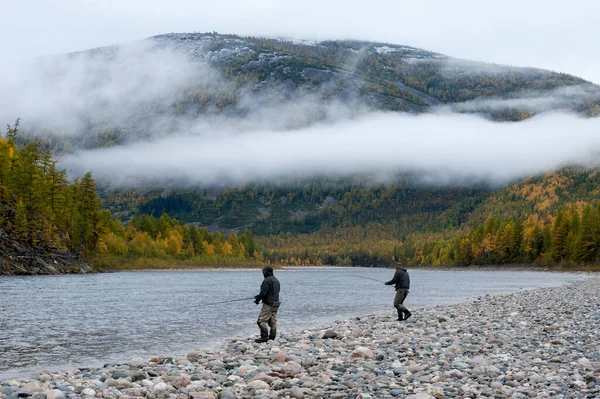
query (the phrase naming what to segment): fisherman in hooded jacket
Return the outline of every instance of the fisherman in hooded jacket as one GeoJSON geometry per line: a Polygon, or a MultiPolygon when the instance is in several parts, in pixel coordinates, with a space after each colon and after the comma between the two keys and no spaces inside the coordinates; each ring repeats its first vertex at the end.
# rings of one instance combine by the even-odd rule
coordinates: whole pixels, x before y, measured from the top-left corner
{"type": "Polygon", "coordinates": [[[398,317],[398,321],[402,321],[407,319],[413,315],[403,304],[409,292],[410,284],[410,279],[407,270],[399,264],[395,265],[396,272],[391,280],[385,283],[387,285],[395,285],[396,293],[393,305],[397,309],[398,317]]]}
{"type": "Polygon", "coordinates": [[[278,280],[273,274],[273,269],[267,265],[262,271],[264,277],[259,294],[255,296],[255,303],[258,304],[262,301],[263,305],[259,315],[257,323],[260,329],[260,338],[255,340],[257,342],[266,342],[269,340],[274,340],[277,332],[277,314],[280,304],[279,298],[280,284],[278,280]],[[270,326],[270,332],[268,329],[270,326]]]}

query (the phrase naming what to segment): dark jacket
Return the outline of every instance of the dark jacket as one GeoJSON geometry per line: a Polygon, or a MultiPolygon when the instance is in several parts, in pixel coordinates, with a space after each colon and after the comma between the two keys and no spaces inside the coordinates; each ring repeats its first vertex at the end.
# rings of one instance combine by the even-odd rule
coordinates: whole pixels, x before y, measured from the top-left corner
{"type": "Polygon", "coordinates": [[[260,294],[254,297],[257,304],[261,299],[263,303],[272,306],[275,302],[279,302],[280,283],[276,277],[274,277],[272,268],[267,266],[263,270],[264,279],[261,285],[260,294]]]}
{"type": "Polygon", "coordinates": [[[395,290],[402,289],[410,289],[410,279],[406,269],[401,268],[396,271],[391,281],[384,283],[387,285],[395,285],[395,290]]]}

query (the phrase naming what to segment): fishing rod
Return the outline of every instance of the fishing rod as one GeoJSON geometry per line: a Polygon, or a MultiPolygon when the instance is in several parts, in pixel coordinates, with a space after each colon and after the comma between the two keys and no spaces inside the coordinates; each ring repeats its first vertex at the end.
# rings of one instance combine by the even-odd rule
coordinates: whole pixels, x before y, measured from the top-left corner
{"type": "Polygon", "coordinates": [[[386,284],[385,283],[385,282],[380,280],[368,277],[356,275],[346,275],[348,274],[340,276],[341,277],[343,276],[354,277],[366,279],[372,280],[378,282],[386,284]]]}
{"type": "Polygon", "coordinates": [[[196,306],[197,307],[202,307],[215,305],[219,304],[230,303],[235,302],[248,300],[253,299],[255,299],[255,297],[248,297],[250,298],[245,298],[232,300],[222,301],[205,304],[201,304],[196,306]]]}

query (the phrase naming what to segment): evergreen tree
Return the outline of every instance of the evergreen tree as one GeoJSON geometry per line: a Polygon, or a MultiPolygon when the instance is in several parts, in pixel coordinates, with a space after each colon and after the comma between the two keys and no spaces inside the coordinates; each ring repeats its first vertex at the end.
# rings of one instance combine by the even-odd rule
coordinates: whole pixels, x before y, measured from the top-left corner
{"type": "Polygon", "coordinates": [[[596,259],[598,251],[598,245],[600,242],[600,227],[597,215],[588,203],[583,210],[581,218],[581,229],[576,241],[575,257],[575,261],[590,262],[596,259]]]}
{"type": "Polygon", "coordinates": [[[74,244],[80,253],[88,254],[94,251],[99,237],[97,229],[100,206],[99,199],[97,195],[95,183],[90,172],[88,172],[83,177],[76,185],[76,203],[77,221],[76,225],[77,233],[77,240],[74,244]]]}

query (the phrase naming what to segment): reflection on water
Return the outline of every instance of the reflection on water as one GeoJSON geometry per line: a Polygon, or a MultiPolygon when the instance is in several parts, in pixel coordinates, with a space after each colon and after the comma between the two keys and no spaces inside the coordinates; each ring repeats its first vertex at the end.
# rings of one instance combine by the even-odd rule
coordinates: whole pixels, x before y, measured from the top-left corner
{"type": "MultiPolygon", "coordinates": [[[[0,277],[0,379],[27,375],[38,369],[64,369],[77,366],[93,366],[162,354],[184,354],[191,350],[214,346],[224,338],[257,334],[256,319],[260,308],[251,300],[204,306],[216,302],[251,297],[257,294],[262,278],[260,270],[223,270],[219,271],[183,271],[127,272],[108,274],[51,276],[0,277]]],[[[394,271],[389,269],[343,268],[298,268],[274,272],[282,286],[279,332],[296,331],[325,324],[338,319],[382,312],[392,312],[393,288],[359,276],[384,281],[391,279],[394,271]]],[[[432,271],[414,270],[410,272],[412,284],[406,303],[408,309],[461,302],[468,298],[490,293],[504,293],[555,285],[585,277],[577,274],[510,271],[432,271]]]]}

